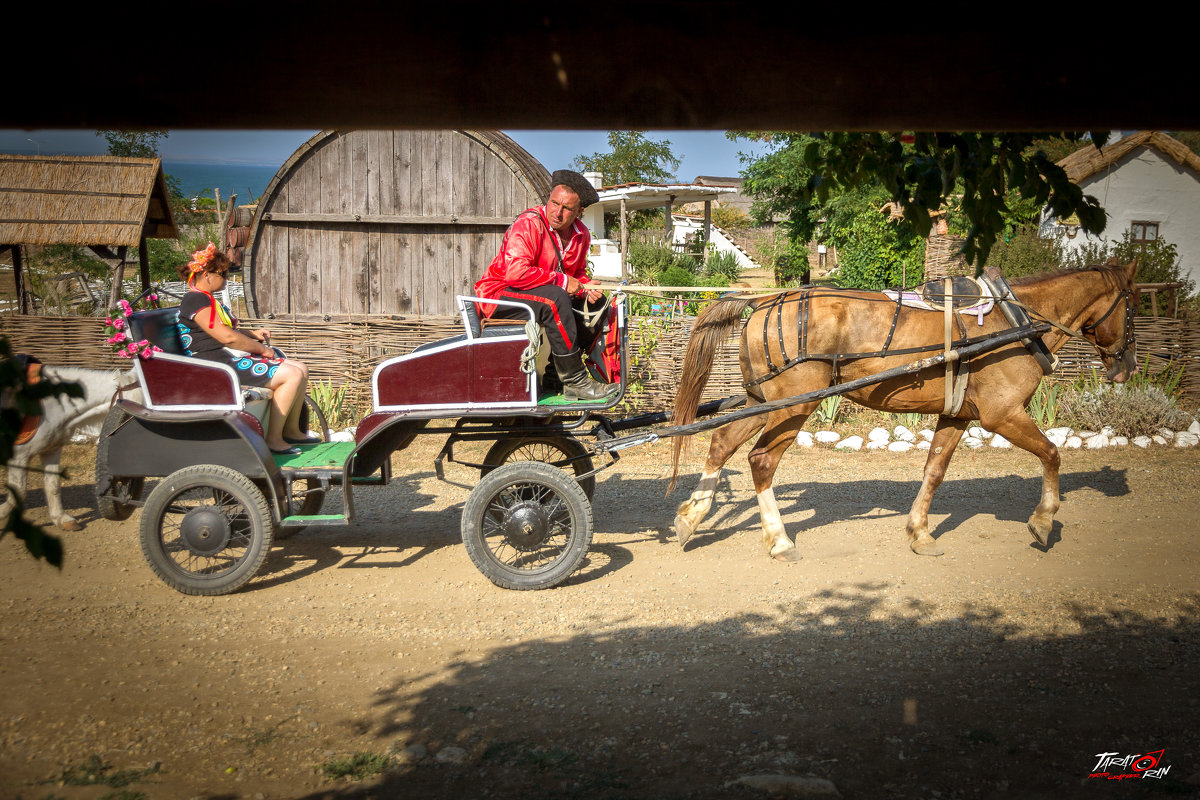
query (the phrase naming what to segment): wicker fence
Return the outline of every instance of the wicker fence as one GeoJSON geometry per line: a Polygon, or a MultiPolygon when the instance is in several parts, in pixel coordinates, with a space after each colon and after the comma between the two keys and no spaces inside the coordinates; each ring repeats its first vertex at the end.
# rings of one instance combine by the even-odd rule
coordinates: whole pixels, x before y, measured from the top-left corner
{"type": "MultiPolygon", "coordinates": [[[[348,385],[347,400],[362,412],[370,404],[370,378],[373,367],[385,358],[410,352],[418,345],[461,333],[461,322],[455,317],[416,317],[402,320],[371,318],[347,322],[297,322],[281,320],[243,320],[245,326],[270,328],[276,345],[309,364],[312,380],[330,380],[334,386],[348,385]]],[[[14,351],[33,354],[49,364],[118,369],[128,363],[111,353],[102,336],[103,321],[97,318],[0,315],[0,335],[7,337],[14,351]]],[[[632,323],[629,350],[641,388],[630,394],[638,409],[664,409],[670,407],[694,317],[680,317],[668,321],[654,318],[635,318],[632,323]]],[[[1155,373],[1173,363],[1185,367],[1181,386],[1190,403],[1200,401],[1200,324],[1195,321],[1138,317],[1136,323],[1138,358],[1155,373]]],[[[713,399],[742,393],[736,335],[718,350],[704,399],[713,399]]],[[[1060,351],[1059,379],[1068,380],[1101,366],[1089,344],[1073,341],[1060,351]]]]}

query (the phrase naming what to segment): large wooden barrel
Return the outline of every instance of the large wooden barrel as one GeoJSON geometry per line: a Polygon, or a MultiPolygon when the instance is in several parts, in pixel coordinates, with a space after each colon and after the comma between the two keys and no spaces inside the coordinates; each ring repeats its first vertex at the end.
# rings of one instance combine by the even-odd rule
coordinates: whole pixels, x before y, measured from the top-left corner
{"type": "Polygon", "coordinates": [[[468,293],[498,250],[505,230],[522,210],[543,203],[551,188],[548,170],[510,138],[497,131],[362,130],[358,131],[324,131],[312,137],[281,167],[262,197],[252,227],[244,274],[248,310],[253,317],[316,316],[332,319],[363,315],[442,315],[455,313],[454,295],[468,293]]]}

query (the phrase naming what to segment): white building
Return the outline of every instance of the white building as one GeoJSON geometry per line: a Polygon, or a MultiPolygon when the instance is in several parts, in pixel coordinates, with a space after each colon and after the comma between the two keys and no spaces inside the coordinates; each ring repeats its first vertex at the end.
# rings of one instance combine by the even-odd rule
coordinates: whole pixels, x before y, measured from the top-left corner
{"type": "MultiPolygon", "coordinates": [[[[753,265],[743,252],[730,243],[718,245],[716,230],[711,224],[711,202],[723,195],[736,193],[737,187],[708,186],[693,184],[659,184],[637,183],[601,188],[602,176],[598,173],[584,173],[598,190],[600,201],[585,209],[581,218],[592,234],[592,250],[589,257],[595,277],[620,281],[624,276],[622,254],[628,247],[619,240],[609,239],[604,220],[605,212],[616,212],[621,215],[638,210],[660,208],[664,209],[664,234],[669,234],[672,241],[680,244],[697,231],[706,232],[705,239],[720,247],[728,247],[738,254],[740,264],[753,265]],[[693,217],[673,214],[673,208],[690,203],[704,203],[705,215],[698,221],[693,217]]],[[[721,233],[719,242],[729,242],[721,233]]],[[[622,223],[621,230],[627,230],[628,226],[622,223]]]]}
{"type": "Polygon", "coordinates": [[[1200,157],[1184,145],[1160,131],[1140,131],[1110,142],[1100,151],[1090,144],[1059,162],[1072,182],[1076,183],[1084,192],[1097,198],[1107,215],[1107,227],[1098,238],[1087,234],[1072,220],[1047,219],[1041,226],[1042,236],[1059,236],[1066,250],[1081,248],[1087,243],[1120,241],[1125,231],[1131,231],[1131,239],[1147,241],[1162,238],[1177,246],[1183,273],[1200,282],[1200,157]]]}

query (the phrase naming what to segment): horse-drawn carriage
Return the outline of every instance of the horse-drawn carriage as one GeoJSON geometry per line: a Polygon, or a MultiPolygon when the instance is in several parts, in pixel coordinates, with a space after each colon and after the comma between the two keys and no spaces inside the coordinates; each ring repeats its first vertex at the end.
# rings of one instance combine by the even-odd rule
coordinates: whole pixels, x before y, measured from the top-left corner
{"type": "Polygon", "coordinates": [[[102,515],[121,520],[142,505],[140,534],[143,551],[153,570],[169,585],[190,595],[234,592],[258,572],[272,543],[307,527],[345,525],[354,519],[354,496],[360,487],[390,483],[392,455],[425,434],[447,437],[434,463],[439,478],[446,460],[477,468],[481,475],[462,511],[461,530],[468,553],[478,568],[498,586],[516,589],[548,588],[568,578],[584,559],[592,537],[591,499],[598,470],[613,464],[621,448],[718,427],[699,487],[680,508],[675,527],[684,544],[708,511],[719,469],[737,447],[762,428],[751,462],[768,550],[779,559],[794,556],[769,488],[779,458],[816,404],[826,396],[843,393],[870,407],[940,414],[924,482],[908,522],[914,552],[936,555],[924,516],[963,428],[976,418],[1040,457],[1044,468],[1043,494],[1029,528],[1043,544],[1058,503],[1056,451],[1023,411],[1047,363],[1039,339],[1050,330],[1051,352],[1075,334],[1095,343],[1118,381],[1134,367],[1131,293],[1135,265],[1099,267],[1084,277],[1054,275],[1015,294],[1002,280],[993,288],[1006,317],[978,315],[978,333],[970,332],[947,298],[941,311],[912,309],[872,293],[807,288],[753,300],[736,297],[705,312],[689,345],[675,411],[613,419],[605,413],[621,402],[628,380],[624,305],[618,295],[609,324],[620,353],[612,373],[599,376],[622,387],[605,401],[583,402],[538,392],[540,335],[532,316],[525,324],[480,326],[473,297],[457,298],[465,333],[379,363],[372,376],[372,407],[349,442],[332,442],[316,408],[313,416],[326,441],[301,447],[300,455],[272,455],[262,438],[265,403],[242,392],[232,368],[183,356],[173,308],[134,313],[135,337],[155,342],[164,351],[134,365],[144,402],[118,399],[103,426],[97,454],[96,494],[102,515]],[[698,404],[714,348],[749,307],[740,354],[749,396],[698,404]],[[483,462],[471,464],[453,457],[456,443],[492,441],[483,462]],[[324,499],[333,487],[341,487],[342,510],[321,514],[324,499]],[[141,496],[148,478],[160,479],[143,503],[141,496]],[[652,429],[673,418],[676,426],[652,429]]]}

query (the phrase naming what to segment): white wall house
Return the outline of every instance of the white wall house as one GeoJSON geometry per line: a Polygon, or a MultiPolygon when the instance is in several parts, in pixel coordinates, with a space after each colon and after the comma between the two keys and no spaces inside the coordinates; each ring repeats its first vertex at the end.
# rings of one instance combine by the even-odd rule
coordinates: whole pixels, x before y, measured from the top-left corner
{"type": "MultiPolygon", "coordinates": [[[[692,218],[674,214],[671,209],[687,203],[704,203],[707,210],[711,208],[711,202],[721,196],[736,193],[736,187],[706,186],[691,184],[629,184],[601,188],[602,176],[598,173],[584,173],[586,177],[597,187],[600,200],[584,210],[581,218],[592,234],[592,247],[589,259],[594,277],[610,280],[622,280],[622,246],[619,239],[610,239],[604,223],[604,212],[627,212],[656,208],[664,209],[664,234],[670,233],[675,243],[682,243],[689,232],[703,230],[707,220],[711,220],[711,210],[693,226],[692,218]],[[685,230],[679,231],[680,219],[688,219],[685,230]]],[[[746,254],[740,253],[739,264],[746,254]]],[[[712,227],[712,236],[716,236],[716,229],[712,227]]]]}
{"type": "Polygon", "coordinates": [[[1107,227],[1097,238],[1085,233],[1071,220],[1046,219],[1041,226],[1042,236],[1058,236],[1067,250],[1079,249],[1087,243],[1121,241],[1124,231],[1132,231],[1136,239],[1162,238],[1177,246],[1183,273],[1200,282],[1200,157],[1178,141],[1159,131],[1140,131],[1111,142],[1099,153],[1092,144],[1058,162],[1085,194],[1096,197],[1107,214],[1107,227]]]}

